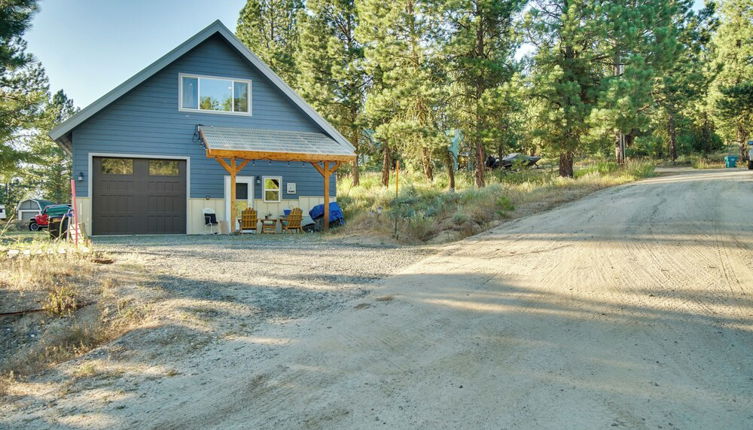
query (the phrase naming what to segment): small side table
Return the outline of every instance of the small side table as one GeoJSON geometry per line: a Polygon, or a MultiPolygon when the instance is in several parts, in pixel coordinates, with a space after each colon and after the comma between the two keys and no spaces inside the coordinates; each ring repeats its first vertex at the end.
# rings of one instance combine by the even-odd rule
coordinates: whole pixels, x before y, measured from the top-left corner
{"type": "Polygon", "coordinates": [[[276,233],[277,219],[273,218],[265,218],[260,220],[262,225],[262,233],[276,233]]]}

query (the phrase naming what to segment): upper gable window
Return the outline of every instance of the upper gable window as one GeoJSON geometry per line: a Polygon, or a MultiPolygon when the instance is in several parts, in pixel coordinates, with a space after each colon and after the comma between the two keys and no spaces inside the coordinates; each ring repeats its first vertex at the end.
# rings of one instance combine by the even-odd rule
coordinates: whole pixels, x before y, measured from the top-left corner
{"type": "Polygon", "coordinates": [[[180,85],[179,92],[180,96],[179,111],[192,111],[246,115],[251,115],[251,84],[251,80],[234,79],[194,75],[180,74],[179,79],[180,85]]]}

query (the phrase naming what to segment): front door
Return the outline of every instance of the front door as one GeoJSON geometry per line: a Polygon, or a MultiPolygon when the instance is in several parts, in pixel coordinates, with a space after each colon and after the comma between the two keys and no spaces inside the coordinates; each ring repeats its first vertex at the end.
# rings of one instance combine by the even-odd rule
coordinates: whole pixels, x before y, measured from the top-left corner
{"type": "MultiPolygon", "coordinates": [[[[254,176],[236,176],[236,210],[235,219],[240,218],[241,211],[249,207],[253,207],[254,181],[254,176]]],[[[233,226],[230,222],[230,176],[225,176],[225,186],[224,188],[226,221],[231,224],[231,229],[236,228],[237,225],[233,226]]]]}

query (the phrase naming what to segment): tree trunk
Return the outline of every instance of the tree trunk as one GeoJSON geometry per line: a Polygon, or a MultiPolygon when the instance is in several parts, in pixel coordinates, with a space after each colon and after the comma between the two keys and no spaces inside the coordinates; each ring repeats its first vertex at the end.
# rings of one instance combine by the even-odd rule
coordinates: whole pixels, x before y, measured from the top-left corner
{"type": "Polygon", "coordinates": [[[352,175],[352,183],[354,187],[360,185],[359,159],[359,143],[360,131],[357,127],[353,129],[353,134],[351,138],[351,142],[355,148],[356,159],[353,161],[351,173],[352,175]]]}
{"type": "Polygon", "coordinates": [[[430,150],[426,147],[422,147],[422,162],[424,173],[426,177],[429,181],[433,181],[433,169],[430,150]]]}
{"type": "Polygon", "coordinates": [[[626,138],[624,134],[618,133],[615,140],[615,157],[616,161],[619,165],[623,165],[625,161],[625,142],[626,138]]]}
{"type": "Polygon", "coordinates": [[[390,170],[392,163],[390,151],[389,146],[385,143],[382,150],[383,154],[382,179],[382,183],[385,187],[389,186],[389,182],[390,170]]]}
{"type": "Polygon", "coordinates": [[[477,138],[476,145],[476,163],[475,182],[477,187],[481,188],[485,186],[484,170],[485,168],[485,158],[483,145],[481,143],[477,138]]]}
{"type": "Polygon", "coordinates": [[[445,162],[449,179],[449,191],[455,191],[455,178],[453,154],[447,149],[445,152],[445,162]]]}
{"type": "Polygon", "coordinates": [[[573,162],[573,152],[565,152],[560,154],[559,163],[559,175],[562,177],[570,177],[570,178],[574,177],[573,162]]]}
{"type": "Polygon", "coordinates": [[[739,143],[740,159],[742,161],[748,161],[748,155],[746,149],[746,142],[748,134],[743,128],[738,126],[738,137],[740,144],[739,143]]]}
{"type": "MultiPolygon", "coordinates": [[[[475,84],[475,95],[474,99],[475,107],[475,130],[473,130],[476,156],[476,167],[475,180],[477,188],[481,188],[485,186],[484,172],[485,168],[485,155],[481,137],[481,133],[483,126],[483,119],[482,115],[481,102],[484,89],[484,84],[483,80],[476,80],[475,84]]],[[[485,51],[485,29],[484,10],[480,2],[476,1],[473,2],[475,21],[475,33],[476,41],[473,55],[475,60],[483,59],[486,60],[485,51]]]]}
{"type": "Polygon", "coordinates": [[[670,112],[668,120],[669,148],[669,156],[672,162],[675,162],[677,158],[677,134],[675,120],[675,114],[670,112]]]}

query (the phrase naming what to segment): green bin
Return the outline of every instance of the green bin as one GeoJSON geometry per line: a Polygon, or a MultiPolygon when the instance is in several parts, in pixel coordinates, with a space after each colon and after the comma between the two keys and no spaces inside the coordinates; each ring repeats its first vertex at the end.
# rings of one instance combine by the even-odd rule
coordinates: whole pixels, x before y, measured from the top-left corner
{"type": "Polygon", "coordinates": [[[729,155],[724,157],[725,162],[725,166],[728,168],[735,168],[738,160],[738,156],[734,155],[729,155]]]}

